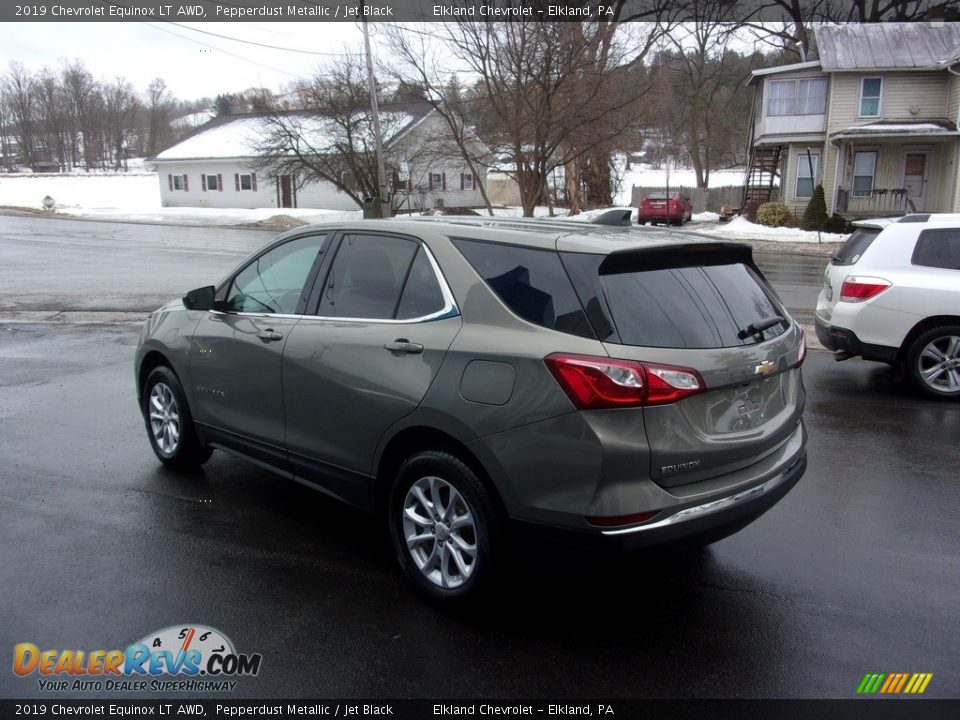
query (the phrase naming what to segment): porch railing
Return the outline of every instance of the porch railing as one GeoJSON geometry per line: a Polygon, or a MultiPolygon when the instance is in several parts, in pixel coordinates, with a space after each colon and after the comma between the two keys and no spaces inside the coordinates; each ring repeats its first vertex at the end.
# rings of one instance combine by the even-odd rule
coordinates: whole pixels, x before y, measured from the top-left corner
{"type": "Polygon", "coordinates": [[[905,188],[890,189],[878,188],[868,191],[855,191],[845,188],[840,188],[838,192],[837,212],[846,215],[875,214],[901,214],[909,212],[915,212],[915,206],[908,196],[905,188]]]}

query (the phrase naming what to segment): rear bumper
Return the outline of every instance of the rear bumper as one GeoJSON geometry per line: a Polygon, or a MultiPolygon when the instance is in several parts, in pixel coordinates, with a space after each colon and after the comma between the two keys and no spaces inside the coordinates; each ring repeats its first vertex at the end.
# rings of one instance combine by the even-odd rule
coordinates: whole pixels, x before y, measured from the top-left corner
{"type": "Polygon", "coordinates": [[[845,328],[833,326],[822,320],[819,316],[815,316],[815,328],[818,339],[827,350],[844,352],[854,356],[859,356],[866,360],[891,363],[896,361],[898,353],[898,348],[866,343],[862,342],[854,332],[845,328]]]}
{"type": "Polygon", "coordinates": [[[599,530],[582,530],[552,526],[526,521],[514,521],[514,527],[519,539],[531,541],[546,541],[554,545],[563,545],[572,549],[604,552],[631,551],[677,542],[711,541],[735,532],[751,522],[775,505],[799,480],[805,472],[807,462],[805,449],[796,455],[790,466],[757,485],[699,505],[687,507],[667,516],[645,524],[619,529],[599,530]]]}

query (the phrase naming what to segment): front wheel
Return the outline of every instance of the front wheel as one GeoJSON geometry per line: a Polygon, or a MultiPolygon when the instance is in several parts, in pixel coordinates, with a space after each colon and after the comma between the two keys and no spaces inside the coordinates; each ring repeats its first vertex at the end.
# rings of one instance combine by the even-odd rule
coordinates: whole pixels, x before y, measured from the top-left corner
{"type": "Polygon", "coordinates": [[[402,464],[391,492],[388,512],[390,533],[400,566],[417,590],[430,600],[450,605],[473,601],[493,585],[501,569],[502,528],[498,513],[481,481],[471,467],[452,454],[437,449],[417,452],[402,464]]]}
{"type": "Polygon", "coordinates": [[[955,400],[960,399],[960,326],[942,326],[930,330],[919,336],[911,345],[906,359],[906,369],[910,378],[919,389],[929,396],[955,400]]]}
{"type": "Polygon", "coordinates": [[[192,469],[198,467],[208,460],[213,450],[203,446],[198,437],[182,387],[175,373],[169,367],[159,366],[149,374],[143,390],[143,412],[148,436],[152,449],[160,461],[166,465],[179,469],[192,469]]]}

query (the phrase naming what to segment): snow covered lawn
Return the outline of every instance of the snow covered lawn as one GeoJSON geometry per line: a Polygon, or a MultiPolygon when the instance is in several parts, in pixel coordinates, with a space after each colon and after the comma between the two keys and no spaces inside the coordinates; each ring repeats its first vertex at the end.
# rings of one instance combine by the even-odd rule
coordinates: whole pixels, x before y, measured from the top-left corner
{"type": "Polygon", "coordinates": [[[292,217],[307,223],[361,218],[362,211],[338,211],[297,208],[224,209],[220,208],[161,207],[158,179],[156,173],[96,174],[22,174],[0,175],[0,206],[43,209],[43,198],[49,195],[55,200],[55,212],[74,216],[136,222],[165,222],[182,224],[219,225],[232,225],[262,222],[279,215],[292,217]]]}
{"type": "MultiPolygon", "coordinates": [[[[164,208],[160,206],[160,195],[157,175],[153,173],[128,173],[124,174],[92,173],[88,174],[22,174],[0,175],[0,206],[43,209],[43,198],[48,195],[54,199],[56,212],[75,216],[137,222],[161,222],[206,225],[231,225],[264,223],[277,216],[306,223],[360,219],[361,210],[347,211],[299,208],[224,209],[220,208],[164,208]]],[[[726,223],[719,223],[717,213],[706,212],[694,215],[692,222],[683,227],[688,230],[727,239],[817,243],[817,233],[793,228],[771,228],[736,218],[726,223]]],[[[518,206],[494,209],[495,215],[501,217],[519,217],[523,212],[518,206]]],[[[584,212],[568,220],[587,222],[611,208],[584,212]]],[[[822,233],[822,242],[839,242],[845,240],[845,235],[822,233]]],[[[535,209],[535,217],[549,217],[549,208],[542,206],[535,209]]],[[[556,208],[555,217],[566,220],[566,209],[556,208]]],[[[622,207],[631,210],[631,221],[636,223],[636,208],[622,207]]]]}

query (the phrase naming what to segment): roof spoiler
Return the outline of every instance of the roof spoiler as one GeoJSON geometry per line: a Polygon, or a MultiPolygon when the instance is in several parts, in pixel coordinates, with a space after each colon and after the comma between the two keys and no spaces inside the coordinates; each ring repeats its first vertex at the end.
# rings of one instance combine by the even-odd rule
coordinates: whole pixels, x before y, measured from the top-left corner
{"type": "Polygon", "coordinates": [[[599,266],[599,275],[607,275],[654,270],[741,263],[754,267],[751,246],[742,243],[726,242],[693,242],[695,243],[665,245],[646,248],[638,247],[615,251],[607,256],[599,266]]]}
{"type": "Polygon", "coordinates": [[[631,224],[631,217],[632,209],[612,209],[604,212],[594,218],[590,222],[591,224],[608,226],[629,227],[631,224]]]}

